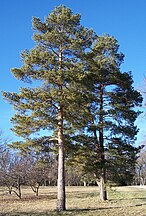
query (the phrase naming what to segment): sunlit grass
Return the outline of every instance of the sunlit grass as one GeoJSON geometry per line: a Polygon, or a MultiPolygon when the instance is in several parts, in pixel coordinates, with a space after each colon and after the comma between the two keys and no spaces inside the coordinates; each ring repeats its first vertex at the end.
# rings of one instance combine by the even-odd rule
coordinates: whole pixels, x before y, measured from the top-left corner
{"type": "Polygon", "coordinates": [[[131,187],[120,187],[112,188],[108,190],[108,201],[100,202],[99,199],[98,187],[66,187],[67,197],[66,203],[67,211],[59,213],[55,211],[56,207],[57,187],[41,187],[38,199],[35,195],[29,188],[23,188],[22,193],[22,198],[20,201],[15,194],[10,195],[2,188],[0,188],[0,215],[7,216],[51,216],[49,215],[55,216],[60,215],[65,216],[69,215],[82,216],[141,216],[146,216],[146,189],[131,187]]]}

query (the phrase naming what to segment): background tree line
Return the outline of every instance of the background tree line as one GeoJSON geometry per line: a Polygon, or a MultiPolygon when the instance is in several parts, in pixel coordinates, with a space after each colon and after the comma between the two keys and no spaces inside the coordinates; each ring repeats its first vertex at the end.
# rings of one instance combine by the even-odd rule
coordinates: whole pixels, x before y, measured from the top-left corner
{"type": "Polygon", "coordinates": [[[16,114],[12,117],[11,121],[14,125],[12,129],[16,135],[22,137],[22,141],[12,143],[11,147],[20,151],[24,158],[31,154],[31,159],[34,163],[42,161],[44,163],[51,164],[50,159],[54,158],[58,161],[57,184],[58,188],[57,209],[59,211],[65,210],[65,176],[69,181],[69,175],[77,173],[85,181],[90,179],[98,184],[100,191],[100,200],[107,200],[107,193],[106,186],[107,180],[122,184],[130,184],[135,173],[135,166],[139,147],[134,146],[135,141],[138,130],[134,123],[140,112],[134,108],[142,105],[142,97],[140,93],[134,89],[132,74],[128,72],[121,71],[120,67],[124,60],[124,54],[119,52],[119,46],[117,40],[113,37],[106,34],[101,36],[97,35],[94,31],[86,28],[79,22],[81,18],[79,14],[75,14],[68,8],[64,6],[59,6],[47,16],[43,22],[38,18],[33,18],[33,25],[35,46],[30,50],[24,50],[21,54],[22,68],[12,68],[11,71],[16,78],[30,84],[30,87],[20,88],[19,93],[3,92],[3,97],[16,109],[16,114]],[[79,167],[73,171],[69,174],[73,167],[79,167]]]}
{"type": "MultiPolygon", "coordinates": [[[[48,153],[47,160],[45,163],[41,155],[42,154],[35,156],[30,154],[27,156],[21,155],[13,151],[9,147],[9,141],[5,138],[1,132],[0,144],[1,142],[0,149],[0,186],[5,186],[7,191],[11,194],[14,193],[21,199],[23,195],[21,191],[22,186],[29,186],[37,197],[39,194],[39,190],[40,186],[57,186],[57,161],[56,154],[52,154],[48,153]]],[[[133,166],[133,164],[127,164],[127,167],[123,166],[123,164],[119,164],[121,171],[118,173],[119,177],[115,173],[117,170],[114,172],[110,170],[108,171],[107,178],[108,186],[117,185],[130,185],[134,184],[139,185],[145,185],[146,181],[146,162],[145,157],[146,153],[145,148],[140,151],[138,155],[137,154],[136,166],[133,166]]],[[[88,186],[97,185],[95,177],[89,171],[88,173],[84,171],[83,164],[76,161],[66,162],[66,166],[65,185],[68,186],[88,186]]]]}

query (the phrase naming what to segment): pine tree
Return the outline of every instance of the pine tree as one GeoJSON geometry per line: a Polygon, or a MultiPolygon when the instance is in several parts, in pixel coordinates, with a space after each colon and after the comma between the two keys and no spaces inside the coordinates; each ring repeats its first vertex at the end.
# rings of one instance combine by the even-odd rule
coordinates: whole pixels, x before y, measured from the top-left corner
{"type": "Polygon", "coordinates": [[[15,68],[11,70],[14,76],[18,79],[28,83],[33,83],[33,87],[21,88],[19,93],[14,93],[4,92],[3,94],[5,99],[11,103],[16,111],[16,113],[11,121],[14,125],[13,130],[17,135],[23,137],[25,141],[25,149],[29,143],[28,141],[35,136],[37,132],[43,129],[49,131],[54,131],[58,142],[58,193],[57,210],[60,211],[65,210],[65,196],[64,151],[64,128],[69,124],[77,124],[80,120],[80,114],[83,113],[83,105],[85,102],[85,97],[86,93],[84,87],[83,88],[80,81],[84,76],[84,65],[80,59],[81,55],[85,52],[86,48],[90,48],[94,37],[93,31],[85,28],[80,24],[80,14],[73,14],[72,11],[64,6],[59,6],[46,17],[44,23],[38,18],[33,17],[33,28],[35,32],[33,38],[36,43],[35,47],[30,50],[26,50],[21,53],[22,67],[20,68],[15,68]]]}
{"type": "MultiPolygon", "coordinates": [[[[87,125],[88,131],[89,136],[91,140],[90,143],[86,143],[86,147],[88,150],[86,165],[86,169],[94,174],[94,178],[95,177],[100,189],[100,200],[107,200],[106,184],[107,174],[109,164],[108,155],[111,154],[112,159],[117,159],[120,155],[122,159],[129,156],[133,157],[132,154],[130,155],[131,150],[135,140],[135,137],[138,131],[134,123],[140,112],[133,108],[141,105],[142,99],[140,93],[133,88],[133,81],[131,73],[127,72],[120,72],[120,66],[124,59],[124,55],[118,52],[119,46],[115,38],[111,37],[108,35],[102,35],[104,36],[98,37],[93,47],[91,52],[87,54],[86,58],[88,71],[87,75],[87,79],[90,80],[94,88],[91,89],[93,97],[88,107],[90,114],[90,120],[87,125]],[[111,148],[113,149],[116,148],[116,153],[112,154],[111,148]]],[[[135,157],[133,160],[137,159],[135,157]]],[[[110,165],[112,166],[112,162],[110,165]]]]}

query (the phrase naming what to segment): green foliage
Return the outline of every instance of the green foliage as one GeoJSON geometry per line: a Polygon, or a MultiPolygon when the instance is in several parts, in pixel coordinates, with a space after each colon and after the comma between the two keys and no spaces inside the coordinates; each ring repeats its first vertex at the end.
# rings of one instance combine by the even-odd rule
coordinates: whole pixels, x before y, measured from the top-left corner
{"type": "Polygon", "coordinates": [[[98,36],[91,30],[89,30],[80,24],[80,15],[72,13],[70,9],[64,6],[58,6],[45,19],[43,22],[38,18],[34,17],[32,22],[34,31],[33,39],[36,45],[31,49],[22,51],[21,55],[22,67],[11,69],[12,74],[18,79],[27,83],[32,83],[31,87],[21,88],[18,93],[3,92],[3,96],[14,108],[17,111],[11,120],[14,126],[12,130],[19,136],[23,138],[23,142],[16,142],[12,144],[12,148],[17,148],[24,152],[31,152],[43,158],[48,157],[47,151],[57,155],[56,147],[60,148],[62,142],[65,147],[65,157],[68,164],[70,158],[75,161],[82,163],[81,169],[87,174],[91,173],[93,178],[97,178],[108,169],[108,178],[113,181],[124,181],[130,174],[129,183],[133,175],[133,168],[135,164],[137,149],[133,146],[138,130],[134,123],[140,112],[135,109],[135,106],[140,106],[142,101],[140,93],[133,88],[133,79],[130,72],[121,72],[120,67],[124,60],[124,54],[118,52],[119,46],[116,39],[108,35],[98,36]],[[37,134],[43,129],[47,133],[44,137],[37,134]],[[118,176],[113,173],[117,168],[120,174],[118,176]],[[60,137],[57,133],[60,132],[60,137]]]}
{"type": "Polygon", "coordinates": [[[36,43],[36,46],[30,50],[25,50],[21,53],[22,67],[20,68],[13,68],[11,71],[16,78],[26,82],[32,82],[39,81],[39,87],[33,87],[21,88],[19,93],[3,92],[4,99],[8,100],[13,106],[16,111],[16,113],[11,120],[14,126],[12,130],[19,136],[23,137],[24,139],[28,139],[29,137],[42,129],[51,130],[55,131],[58,126],[58,110],[61,104],[63,111],[64,124],[68,123],[71,124],[79,125],[81,116],[86,112],[84,104],[86,103],[86,87],[80,84],[84,76],[84,65],[80,59],[83,52],[85,52],[86,48],[90,48],[95,35],[92,30],[89,30],[80,25],[80,14],[73,14],[70,9],[63,6],[59,6],[46,17],[43,23],[39,18],[33,18],[33,25],[34,33],[33,38],[36,43]]]}

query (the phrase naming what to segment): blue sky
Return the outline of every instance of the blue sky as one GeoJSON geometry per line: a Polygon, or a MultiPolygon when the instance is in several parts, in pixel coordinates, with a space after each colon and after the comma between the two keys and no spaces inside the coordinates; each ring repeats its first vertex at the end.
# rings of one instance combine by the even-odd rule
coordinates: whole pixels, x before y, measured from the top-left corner
{"type": "MultiPolygon", "coordinates": [[[[1,54],[0,61],[0,89],[4,91],[18,92],[18,89],[24,84],[14,78],[10,71],[10,68],[21,66],[20,57],[20,52],[27,48],[28,49],[32,48],[34,45],[32,38],[33,33],[32,26],[32,16],[39,17],[43,20],[56,6],[63,4],[71,8],[74,13],[81,13],[81,23],[88,28],[92,28],[96,31],[98,35],[102,35],[103,33],[107,33],[113,36],[117,39],[120,46],[120,51],[125,54],[125,61],[121,68],[124,71],[132,71],[134,82],[134,87],[139,90],[145,89],[144,77],[146,73],[146,1],[144,0],[100,0],[38,0],[2,0],[0,3],[0,50],[1,54]]],[[[10,130],[9,130],[12,126],[9,119],[13,116],[14,112],[12,108],[9,104],[2,100],[0,95],[0,128],[4,133],[4,135],[14,140],[18,140],[10,130]]],[[[136,123],[140,129],[138,136],[137,143],[138,145],[144,139],[146,118],[141,116],[136,122],[136,123]]]]}

